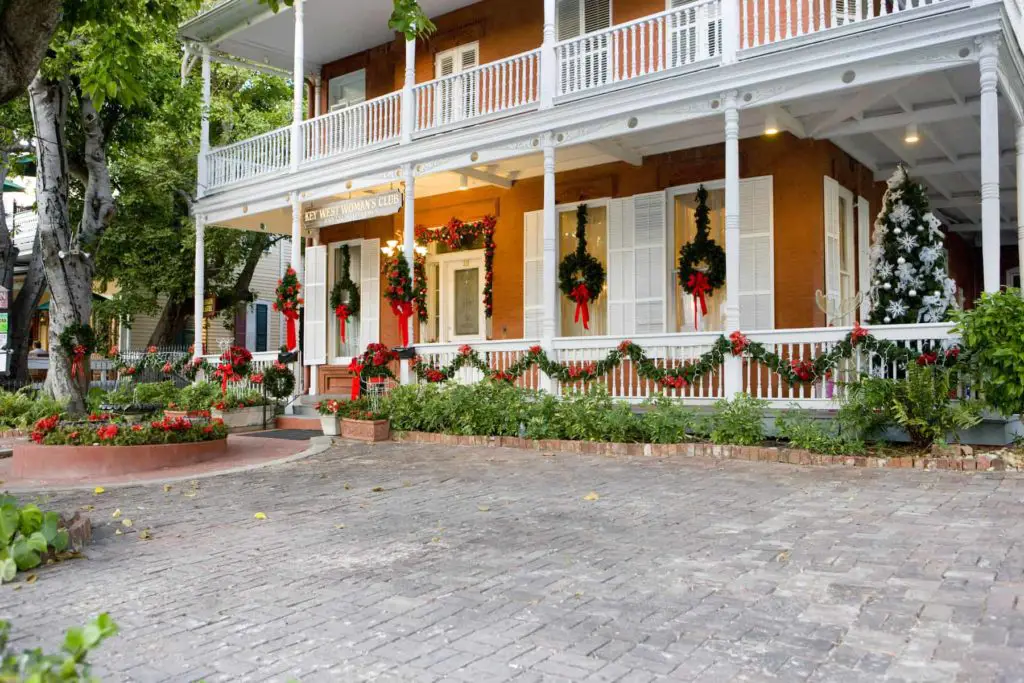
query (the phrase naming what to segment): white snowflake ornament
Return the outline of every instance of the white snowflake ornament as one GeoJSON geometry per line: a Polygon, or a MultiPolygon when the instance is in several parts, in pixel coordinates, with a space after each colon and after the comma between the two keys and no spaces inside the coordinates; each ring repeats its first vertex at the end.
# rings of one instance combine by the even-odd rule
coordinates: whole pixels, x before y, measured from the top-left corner
{"type": "Polygon", "coordinates": [[[906,314],[907,310],[906,304],[901,300],[891,300],[885,309],[891,318],[899,318],[906,314]]]}
{"type": "Polygon", "coordinates": [[[900,237],[897,241],[901,249],[908,252],[917,248],[918,245],[917,236],[907,234],[900,237]]]}

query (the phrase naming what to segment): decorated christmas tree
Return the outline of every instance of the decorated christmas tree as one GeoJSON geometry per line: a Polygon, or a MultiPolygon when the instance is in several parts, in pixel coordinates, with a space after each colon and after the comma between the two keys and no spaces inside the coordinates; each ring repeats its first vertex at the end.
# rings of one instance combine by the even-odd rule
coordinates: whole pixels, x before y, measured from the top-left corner
{"type": "Polygon", "coordinates": [[[896,324],[942,322],[946,317],[947,311],[955,306],[956,283],[948,276],[946,251],[940,221],[929,209],[925,187],[910,180],[904,167],[900,166],[888,181],[888,187],[883,200],[883,208],[876,221],[871,252],[870,324],[896,324]]]}

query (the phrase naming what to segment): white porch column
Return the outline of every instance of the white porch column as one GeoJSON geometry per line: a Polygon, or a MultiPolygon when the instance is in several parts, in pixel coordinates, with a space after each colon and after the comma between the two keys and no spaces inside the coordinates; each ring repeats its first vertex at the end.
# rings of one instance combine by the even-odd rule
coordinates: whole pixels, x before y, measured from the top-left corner
{"type": "Polygon", "coordinates": [[[556,17],[556,0],[544,0],[543,39],[541,53],[539,86],[540,90],[540,109],[552,108],[556,89],[557,73],[557,58],[555,49],[556,39],[555,27],[556,17]]]}
{"type": "Polygon", "coordinates": [[[736,62],[739,44],[740,28],[739,0],[723,0],[721,5],[722,37],[722,61],[727,64],[736,62]]]}
{"type": "Polygon", "coordinates": [[[318,73],[314,78],[314,115],[319,116],[323,114],[322,95],[322,76],[318,73]]]}
{"type": "MultiPolygon", "coordinates": [[[[415,281],[415,183],[414,166],[411,162],[403,166],[403,175],[405,179],[405,201],[403,229],[403,255],[407,261],[410,275],[415,281]]],[[[402,384],[411,384],[415,381],[410,360],[402,360],[400,366],[400,380],[402,384]]],[[[414,344],[413,327],[413,317],[409,317],[407,332],[410,345],[414,344]]]]}
{"type": "Polygon", "coordinates": [[[302,203],[297,192],[292,192],[290,198],[292,209],[291,244],[291,252],[290,263],[291,267],[295,269],[300,285],[304,277],[302,259],[302,203]]]}
{"type": "MultiPolygon", "coordinates": [[[[1017,193],[1017,230],[1018,264],[1024,275],[1024,123],[1018,123],[1016,129],[1016,171],[1017,193]]],[[[1021,291],[1024,292],[1024,286],[1021,291]]]]}
{"type": "Polygon", "coordinates": [[[998,292],[1000,288],[1000,199],[999,177],[1000,173],[998,123],[998,40],[993,37],[981,38],[979,59],[980,77],[981,175],[982,239],[984,292],[998,292]]]}
{"type": "Polygon", "coordinates": [[[205,215],[196,215],[195,220],[196,227],[195,250],[194,285],[194,334],[193,357],[198,358],[203,355],[203,332],[205,285],[205,215]]]}
{"type": "Polygon", "coordinates": [[[305,85],[304,72],[304,0],[294,0],[294,49],[293,72],[293,115],[291,131],[291,172],[297,172],[302,156],[301,124],[303,120],[303,110],[305,85]]]}
{"type": "Polygon", "coordinates": [[[416,114],[414,94],[415,80],[416,41],[407,39],[405,47],[405,68],[401,106],[401,144],[406,144],[412,141],[412,134],[415,127],[416,114]]]}
{"type": "MultiPolygon", "coordinates": [[[[543,237],[542,284],[543,308],[541,347],[554,359],[553,339],[560,333],[559,299],[557,277],[558,219],[556,204],[556,159],[553,137],[550,133],[545,136],[544,148],[543,213],[543,237]]],[[[553,395],[557,389],[556,381],[552,378],[542,374],[540,388],[553,395]]]]}
{"type": "MultiPolygon", "coordinates": [[[[726,335],[740,329],[739,283],[740,275],[740,186],[739,163],[739,114],[737,106],[737,92],[731,91],[722,95],[725,121],[725,241],[726,263],[726,335]]],[[[724,379],[725,397],[730,399],[742,389],[742,359],[728,355],[724,365],[724,379]]]]}
{"type": "Polygon", "coordinates": [[[203,197],[209,184],[208,156],[210,149],[210,117],[211,95],[211,65],[209,48],[204,46],[202,52],[202,81],[201,129],[200,150],[198,166],[197,197],[203,197]]]}

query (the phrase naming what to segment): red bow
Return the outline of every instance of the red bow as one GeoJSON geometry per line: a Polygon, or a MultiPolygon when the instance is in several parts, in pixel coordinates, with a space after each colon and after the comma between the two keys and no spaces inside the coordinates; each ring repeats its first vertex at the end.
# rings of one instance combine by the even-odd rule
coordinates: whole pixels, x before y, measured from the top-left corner
{"type": "Polygon", "coordinates": [[[350,362],[349,371],[353,373],[353,376],[351,388],[351,400],[357,400],[360,394],[361,373],[365,367],[355,358],[350,362]]]}
{"type": "Polygon", "coordinates": [[[339,328],[340,338],[342,343],[346,343],[346,322],[350,315],[348,305],[342,304],[335,308],[335,313],[339,321],[339,328]]]}
{"type": "Polygon", "coordinates": [[[396,302],[392,302],[392,311],[398,318],[403,348],[409,346],[409,321],[413,314],[413,308],[411,302],[406,301],[400,303],[396,302]]]}
{"type": "Polygon", "coordinates": [[[584,329],[589,330],[589,312],[588,303],[590,299],[590,293],[586,285],[581,283],[572,290],[570,297],[577,303],[574,321],[579,324],[582,316],[582,321],[584,329]]]}
{"type": "Polygon", "coordinates": [[[218,374],[220,375],[222,382],[222,395],[226,395],[227,386],[229,381],[234,378],[234,371],[233,366],[229,363],[225,363],[218,366],[218,374]]]}
{"type": "Polygon", "coordinates": [[[73,350],[71,370],[71,376],[76,378],[84,374],[84,368],[83,364],[86,348],[84,345],[76,345],[73,350]]]}
{"type": "Polygon", "coordinates": [[[286,309],[281,312],[285,316],[286,322],[286,340],[287,352],[294,352],[298,347],[296,322],[299,317],[298,311],[291,309],[286,309]]]}
{"type": "Polygon", "coordinates": [[[708,312],[705,295],[711,293],[711,288],[706,276],[703,272],[698,271],[690,275],[687,284],[687,289],[691,292],[694,302],[694,323],[695,331],[698,327],[698,305],[700,316],[706,316],[708,312]]]}

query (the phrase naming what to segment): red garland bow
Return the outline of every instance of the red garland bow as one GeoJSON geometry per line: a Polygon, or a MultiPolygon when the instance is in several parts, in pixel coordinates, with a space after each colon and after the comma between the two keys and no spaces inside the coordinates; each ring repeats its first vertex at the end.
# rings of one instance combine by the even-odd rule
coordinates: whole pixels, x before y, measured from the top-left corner
{"type": "Polygon", "coordinates": [[[579,323],[582,315],[582,321],[584,329],[589,330],[589,312],[588,303],[590,299],[590,293],[586,285],[581,283],[572,290],[570,296],[576,303],[575,317],[574,322],[579,323]]]}
{"type": "Polygon", "coordinates": [[[335,310],[335,314],[339,321],[339,328],[340,338],[342,343],[346,343],[346,322],[350,316],[349,307],[344,304],[340,304],[335,310]]]}
{"type": "Polygon", "coordinates": [[[398,319],[403,347],[408,347],[409,343],[409,321],[413,314],[412,302],[406,301],[404,302],[392,302],[391,306],[393,313],[398,319]]]}
{"type": "Polygon", "coordinates": [[[78,377],[84,374],[84,368],[83,363],[85,355],[86,349],[84,345],[79,344],[74,347],[73,350],[71,372],[72,377],[78,377]]]}
{"type": "Polygon", "coordinates": [[[711,287],[705,274],[699,271],[690,275],[687,285],[687,289],[691,292],[694,303],[694,328],[698,330],[698,304],[701,316],[706,316],[708,312],[705,295],[711,293],[711,287]]]}
{"type": "Polygon", "coordinates": [[[350,398],[353,400],[358,400],[360,393],[361,373],[365,367],[357,361],[359,360],[354,358],[350,364],[349,371],[353,373],[350,398]]]}
{"type": "Polygon", "coordinates": [[[286,344],[288,352],[293,352],[298,349],[297,330],[296,322],[299,317],[299,312],[292,308],[289,308],[282,311],[286,319],[286,344]]]}
{"type": "Polygon", "coordinates": [[[222,395],[226,395],[227,386],[229,381],[234,378],[234,371],[233,366],[229,363],[224,363],[218,366],[218,372],[222,381],[222,395]]]}

